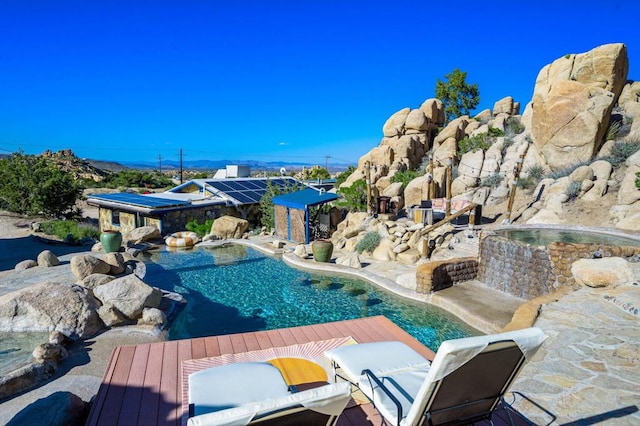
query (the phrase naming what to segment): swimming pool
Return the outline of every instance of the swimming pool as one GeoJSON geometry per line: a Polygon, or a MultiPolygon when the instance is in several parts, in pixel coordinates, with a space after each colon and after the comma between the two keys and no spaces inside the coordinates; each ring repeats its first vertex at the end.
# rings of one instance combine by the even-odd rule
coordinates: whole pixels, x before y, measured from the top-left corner
{"type": "Polygon", "coordinates": [[[175,319],[169,331],[169,339],[178,339],[283,328],[379,315],[384,315],[435,351],[443,340],[481,334],[479,332],[440,308],[398,297],[361,280],[311,273],[290,267],[279,259],[265,255],[250,247],[239,245],[229,245],[221,247],[174,252],[162,251],[153,253],[146,258],[147,268],[146,283],[182,294],[188,303],[175,319]]]}

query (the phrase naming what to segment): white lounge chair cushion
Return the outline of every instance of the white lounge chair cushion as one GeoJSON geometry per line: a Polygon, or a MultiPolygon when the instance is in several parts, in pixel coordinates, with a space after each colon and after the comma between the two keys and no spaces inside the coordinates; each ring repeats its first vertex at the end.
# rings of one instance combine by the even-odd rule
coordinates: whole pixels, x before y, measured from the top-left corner
{"type": "Polygon", "coordinates": [[[347,382],[340,382],[319,387],[279,398],[260,401],[234,408],[192,417],[188,421],[188,426],[233,425],[245,425],[256,417],[263,417],[270,414],[279,413],[283,416],[297,411],[296,407],[302,406],[307,409],[333,416],[337,416],[343,411],[350,399],[351,393],[351,385],[347,382]]]}
{"type": "MultiPolygon", "coordinates": [[[[416,395],[428,376],[428,368],[395,373],[389,376],[377,376],[399,401],[402,407],[402,411],[403,419],[407,415],[414,401],[413,396],[416,395]]],[[[363,393],[371,400],[384,418],[391,420],[391,424],[398,424],[397,413],[397,408],[393,401],[381,390],[375,382],[371,381],[365,376],[362,376],[358,382],[358,386],[363,393]]]]}
{"type": "Polygon", "coordinates": [[[325,352],[325,356],[339,365],[344,373],[351,382],[357,383],[364,369],[369,369],[377,376],[382,376],[408,370],[418,369],[428,371],[431,362],[402,342],[392,341],[384,341],[341,346],[325,352]]]}
{"type": "Polygon", "coordinates": [[[210,368],[193,373],[189,377],[189,402],[194,408],[193,414],[198,415],[227,409],[258,401],[286,396],[290,394],[288,386],[279,370],[271,364],[264,362],[248,362],[244,363],[231,364],[210,368]]]}

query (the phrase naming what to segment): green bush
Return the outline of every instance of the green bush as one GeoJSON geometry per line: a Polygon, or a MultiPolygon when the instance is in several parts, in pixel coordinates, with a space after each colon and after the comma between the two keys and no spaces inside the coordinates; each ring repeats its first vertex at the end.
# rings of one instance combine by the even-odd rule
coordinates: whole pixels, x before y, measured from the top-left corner
{"type": "Polygon", "coordinates": [[[87,238],[98,239],[100,232],[98,228],[89,224],[66,220],[55,220],[53,221],[48,221],[41,224],[42,229],[45,234],[58,236],[61,239],[73,242],[79,241],[87,238]],[[72,238],[68,238],[71,234],[72,238]]]}
{"type": "Polygon", "coordinates": [[[284,188],[276,185],[272,185],[270,181],[267,181],[266,191],[260,200],[260,223],[268,229],[273,229],[275,226],[275,214],[274,210],[273,197],[297,191],[303,188],[303,185],[293,184],[287,184],[284,188]]]}
{"type": "Polygon", "coordinates": [[[611,151],[611,155],[605,159],[611,163],[615,168],[623,163],[632,155],[637,152],[640,148],[640,141],[636,140],[630,141],[621,141],[615,142],[612,146],[611,151]]]}
{"type": "Polygon", "coordinates": [[[611,121],[605,135],[605,142],[611,140],[615,140],[618,135],[619,132],[622,125],[622,121],[611,121]]]}
{"type": "Polygon", "coordinates": [[[404,190],[410,182],[416,178],[423,175],[424,173],[420,171],[414,170],[406,170],[402,171],[399,171],[393,175],[390,179],[392,183],[401,182],[404,190]]]}
{"type": "Polygon", "coordinates": [[[355,167],[351,165],[346,170],[342,172],[336,177],[336,182],[334,187],[339,188],[340,185],[345,182],[350,175],[356,170],[356,167],[355,167]]]}
{"type": "Polygon", "coordinates": [[[640,172],[638,172],[636,173],[636,177],[635,184],[636,188],[640,189],[640,172]]]}
{"type": "Polygon", "coordinates": [[[500,185],[500,184],[503,180],[503,175],[498,172],[495,173],[482,179],[480,185],[482,187],[496,187],[500,185]]]}
{"type": "Polygon", "coordinates": [[[366,233],[362,239],[357,243],[356,247],[356,251],[361,254],[364,252],[372,253],[379,244],[381,240],[380,235],[376,232],[370,232],[366,233]]]}
{"type": "Polygon", "coordinates": [[[505,134],[508,135],[516,135],[521,133],[525,130],[525,126],[518,119],[513,117],[509,117],[506,122],[507,127],[506,128],[505,134]]]}
{"type": "Polygon", "coordinates": [[[197,233],[199,237],[203,237],[209,234],[211,230],[214,221],[211,219],[206,220],[202,225],[195,219],[186,224],[186,230],[197,233]]]}
{"type": "Polygon", "coordinates": [[[482,133],[471,137],[466,137],[459,141],[458,148],[457,157],[461,158],[465,153],[479,149],[486,150],[491,146],[493,142],[486,133],[482,133]]]}
{"type": "Polygon", "coordinates": [[[581,183],[579,182],[571,181],[566,190],[565,193],[568,197],[568,201],[572,200],[576,198],[580,195],[582,187],[581,183]]]}
{"type": "Polygon", "coordinates": [[[174,186],[172,179],[167,176],[154,172],[146,172],[135,170],[124,170],[119,172],[108,175],[103,181],[103,186],[110,188],[136,187],[139,188],[165,188],[174,186]]]}
{"type": "Polygon", "coordinates": [[[540,165],[536,164],[525,169],[523,176],[518,179],[518,187],[525,189],[531,189],[535,188],[544,176],[544,168],[540,165]]]}
{"type": "Polygon", "coordinates": [[[0,207],[16,213],[32,215],[43,215],[49,217],[55,217],[70,216],[76,213],[74,208],[75,204],[82,194],[82,188],[72,175],[62,170],[53,162],[45,157],[29,155],[18,152],[8,158],[0,160],[0,207]]]}
{"type": "Polygon", "coordinates": [[[501,137],[505,135],[505,132],[499,128],[489,127],[488,132],[489,137],[501,137]]]}
{"type": "Polygon", "coordinates": [[[336,203],[337,206],[344,207],[352,211],[359,211],[363,212],[367,210],[367,187],[366,183],[362,178],[353,183],[350,187],[344,188],[340,188],[337,192],[340,198],[336,203]]]}

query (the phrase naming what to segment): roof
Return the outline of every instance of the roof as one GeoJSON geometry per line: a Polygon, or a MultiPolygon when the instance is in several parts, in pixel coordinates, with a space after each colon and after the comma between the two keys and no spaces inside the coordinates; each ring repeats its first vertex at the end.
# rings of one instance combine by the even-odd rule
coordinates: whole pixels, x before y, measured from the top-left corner
{"type": "Polygon", "coordinates": [[[303,209],[320,204],[322,204],[338,199],[337,195],[333,193],[329,193],[308,188],[302,190],[274,197],[273,202],[274,204],[292,208],[303,209]]]}
{"type": "Polygon", "coordinates": [[[180,193],[181,189],[191,185],[197,185],[201,188],[202,192],[206,191],[229,201],[234,205],[253,204],[259,203],[261,199],[266,192],[269,185],[274,186],[281,190],[292,187],[303,185],[298,181],[291,177],[265,177],[261,178],[237,178],[215,179],[194,179],[168,191],[171,193],[180,193]]]}
{"type": "Polygon", "coordinates": [[[190,204],[190,200],[183,200],[167,198],[162,198],[158,196],[154,196],[123,192],[122,192],[120,193],[98,194],[91,194],[90,198],[95,200],[120,203],[140,207],[153,209],[154,208],[168,207],[181,206],[190,204]]]}

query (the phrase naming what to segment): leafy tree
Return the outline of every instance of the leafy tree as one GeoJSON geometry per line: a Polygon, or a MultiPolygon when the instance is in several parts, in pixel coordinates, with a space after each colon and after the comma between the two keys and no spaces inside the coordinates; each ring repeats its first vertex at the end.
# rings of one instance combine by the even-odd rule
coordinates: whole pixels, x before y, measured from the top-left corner
{"type": "Polygon", "coordinates": [[[445,75],[446,81],[437,80],[435,92],[437,97],[442,101],[445,108],[445,113],[448,121],[460,116],[467,114],[477,106],[480,100],[478,87],[476,83],[472,84],[465,83],[467,73],[456,68],[450,73],[445,75]]]}
{"type": "Polygon", "coordinates": [[[308,179],[312,180],[316,180],[321,179],[321,180],[330,179],[331,177],[330,173],[329,172],[326,168],[321,167],[317,167],[310,170],[308,174],[308,179]]]}
{"type": "Polygon", "coordinates": [[[341,173],[337,176],[335,186],[336,188],[346,181],[349,176],[356,170],[356,167],[350,165],[345,171],[341,173]]]}
{"type": "Polygon", "coordinates": [[[57,167],[55,163],[45,157],[29,155],[19,152],[6,159],[0,160],[0,206],[10,211],[22,214],[36,215],[40,214],[51,217],[57,217],[73,212],[73,207],[81,195],[82,189],[70,173],[64,171],[57,167]]]}
{"type": "Polygon", "coordinates": [[[266,227],[268,229],[273,229],[275,226],[275,216],[273,200],[274,197],[280,195],[285,194],[303,189],[304,185],[294,184],[287,184],[284,188],[277,185],[272,185],[270,181],[267,181],[266,191],[260,201],[260,209],[261,213],[260,220],[261,225],[266,227]]]}
{"type": "Polygon", "coordinates": [[[394,183],[397,182],[401,182],[404,190],[410,182],[416,178],[423,175],[425,172],[418,170],[401,170],[392,176],[390,180],[394,183]]]}
{"type": "Polygon", "coordinates": [[[366,195],[367,189],[365,180],[359,179],[350,186],[346,188],[340,188],[336,193],[341,197],[336,203],[338,206],[345,207],[353,211],[367,211],[367,197],[366,195]]]}

